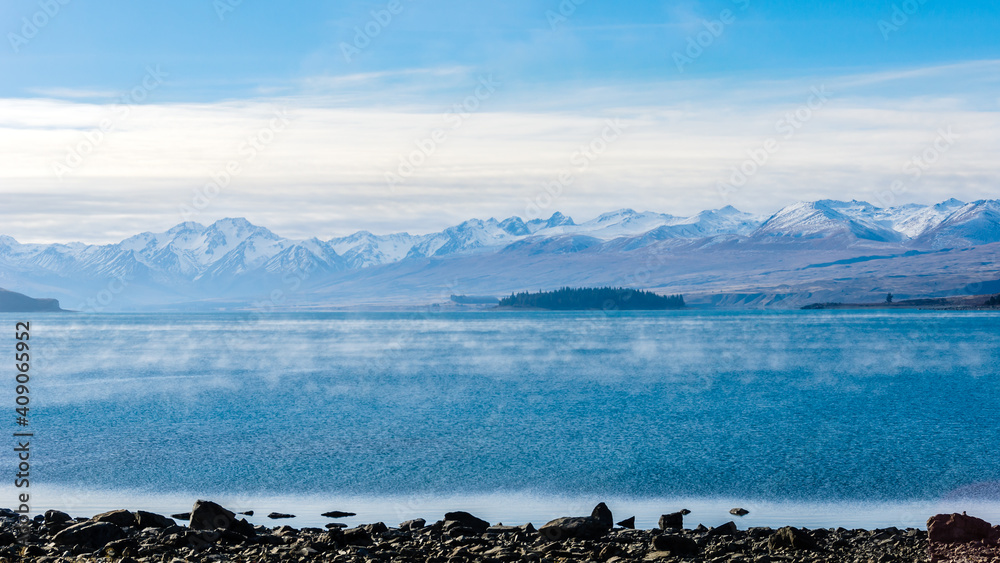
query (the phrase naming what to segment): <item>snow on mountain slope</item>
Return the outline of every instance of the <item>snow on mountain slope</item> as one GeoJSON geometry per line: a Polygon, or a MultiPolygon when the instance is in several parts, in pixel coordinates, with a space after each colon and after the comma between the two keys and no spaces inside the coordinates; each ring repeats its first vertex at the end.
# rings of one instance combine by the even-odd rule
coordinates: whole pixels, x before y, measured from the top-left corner
{"type": "MultiPolygon", "coordinates": [[[[519,270],[540,288],[549,280],[578,281],[616,279],[622,272],[605,272],[604,268],[624,268],[626,272],[641,272],[670,263],[670,278],[652,280],[664,287],[684,279],[687,284],[703,283],[683,272],[696,261],[706,273],[699,279],[722,285],[742,268],[766,259],[769,279],[782,284],[800,275],[787,270],[782,256],[798,253],[813,273],[815,264],[859,264],[858,271],[931,249],[962,248],[1000,242],[1000,201],[988,200],[965,204],[952,199],[934,206],[906,205],[885,209],[863,202],[822,201],[789,205],[766,220],[728,207],[687,217],[622,209],[579,224],[559,212],[546,219],[472,219],[437,233],[375,235],[365,231],[327,241],[286,239],[240,218],[223,219],[207,226],[184,222],[163,233],[141,233],[116,244],[22,244],[8,236],[0,236],[0,280],[9,288],[56,296],[70,303],[84,302],[110,287],[110,280],[127,280],[128,289],[115,297],[115,308],[167,303],[187,303],[205,299],[253,302],[274,289],[299,292],[305,302],[315,287],[334,288],[350,279],[364,290],[364,280],[375,280],[407,299],[409,289],[431,287],[406,276],[431,279],[439,267],[456,277],[473,276],[491,288],[505,266],[530,258],[531,267],[519,270]],[[889,257],[878,261],[857,261],[866,256],[889,257]]],[[[934,275],[988,276],[989,266],[966,263],[958,254],[952,269],[934,275]]],[[[952,281],[938,281],[937,289],[948,288],[952,281]]],[[[976,256],[988,256],[988,247],[982,247],[976,256]]]]}
{"type": "Polygon", "coordinates": [[[956,210],[935,226],[927,230],[916,241],[936,248],[942,248],[948,246],[958,246],[986,244],[1000,241],[1000,201],[994,200],[980,200],[963,206],[956,210]]]}
{"type": "Polygon", "coordinates": [[[939,225],[953,213],[964,206],[964,202],[953,198],[932,206],[925,206],[913,205],[888,209],[892,227],[897,231],[911,238],[916,238],[939,225]]]}
{"type": "Polygon", "coordinates": [[[477,251],[483,251],[493,248],[502,247],[520,238],[503,229],[498,221],[492,218],[486,221],[475,219],[466,221],[457,226],[448,228],[441,232],[428,237],[411,248],[406,257],[411,258],[435,256],[440,256],[477,251]]]}
{"type": "Polygon", "coordinates": [[[639,213],[631,209],[623,209],[613,212],[605,213],[592,220],[579,224],[567,224],[539,229],[533,234],[551,236],[569,234],[578,234],[608,240],[624,236],[632,236],[642,234],[661,226],[675,223],[683,219],[670,215],[651,212],[645,212],[639,213]]]}
{"type": "Polygon", "coordinates": [[[863,218],[866,214],[874,212],[874,207],[862,202],[833,202],[829,200],[822,200],[811,203],[799,203],[787,206],[771,217],[752,234],[752,238],[759,240],[773,238],[814,240],[818,239],[849,238],[883,242],[897,242],[905,238],[901,234],[891,229],[884,227],[869,219],[863,218]]]}
{"type": "Polygon", "coordinates": [[[360,231],[346,237],[335,238],[328,241],[330,248],[345,259],[347,265],[352,268],[362,268],[399,261],[404,258],[413,246],[425,238],[404,233],[377,236],[367,231],[360,231]]]}
{"type": "Polygon", "coordinates": [[[573,219],[559,212],[555,212],[548,220],[538,219],[534,219],[526,223],[529,233],[533,234],[543,229],[549,229],[562,226],[570,226],[575,225],[573,219]]]}

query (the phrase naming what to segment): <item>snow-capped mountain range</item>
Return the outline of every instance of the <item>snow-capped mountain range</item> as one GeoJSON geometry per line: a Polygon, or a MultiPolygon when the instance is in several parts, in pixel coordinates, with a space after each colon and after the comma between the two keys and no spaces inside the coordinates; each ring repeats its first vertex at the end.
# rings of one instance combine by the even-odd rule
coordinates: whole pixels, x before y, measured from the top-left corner
{"type": "MultiPolygon", "coordinates": [[[[623,209],[580,223],[558,212],[547,219],[472,219],[437,233],[377,235],[363,231],[342,238],[290,240],[241,218],[220,220],[208,226],[187,221],[163,233],[141,233],[114,244],[21,244],[9,236],[0,236],[0,287],[33,295],[60,298],[64,307],[97,310],[195,306],[199,308],[242,307],[280,289],[288,306],[304,307],[359,302],[424,302],[452,293],[503,294],[526,288],[536,289],[570,284],[611,283],[694,293],[747,291],[787,285],[793,275],[775,275],[775,266],[804,259],[806,271],[831,262],[847,265],[882,260],[898,264],[929,253],[941,256],[975,247],[980,261],[970,280],[981,273],[990,281],[990,259],[981,260],[982,252],[995,252],[1000,241],[1000,200],[984,200],[966,203],[953,199],[931,206],[913,204],[882,209],[865,202],[827,200],[789,205],[768,218],[745,213],[730,206],[685,217],[623,209]],[[625,280],[636,269],[652,270],[643,280],[625,280]],[[758,266],[757,283],[743,278],[758,266]],[[683,258],[691,267],[665,267],[683,258]],[[691,278],[695,271],[703,272],[701,280],[691,278]]],[[[891,275],[927,277],[927,272],[891,275]]],[[[942,286],[928,286],[928,292],[948,289],[942,286]]]]}

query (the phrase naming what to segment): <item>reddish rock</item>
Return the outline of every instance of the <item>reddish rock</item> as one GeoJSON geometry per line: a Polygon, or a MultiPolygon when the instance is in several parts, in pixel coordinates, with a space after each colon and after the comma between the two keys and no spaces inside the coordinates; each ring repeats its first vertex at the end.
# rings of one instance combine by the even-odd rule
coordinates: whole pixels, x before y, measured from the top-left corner
{"type": "Polygon", "coordinates": [[[956,514],[941,514],[931,517],[927,522],[929,542],[948,543],[964,543],[986,539],[991,535],[992,527],[990,523],[975,517],[954,513],[956,514]]]}

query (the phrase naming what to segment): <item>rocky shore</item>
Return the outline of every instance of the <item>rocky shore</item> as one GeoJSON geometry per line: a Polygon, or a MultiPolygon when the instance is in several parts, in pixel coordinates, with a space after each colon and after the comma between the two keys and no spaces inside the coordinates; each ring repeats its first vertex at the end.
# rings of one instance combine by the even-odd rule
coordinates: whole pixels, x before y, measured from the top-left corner
{"type": "MultiPolygon", "coordinates": [[[[928,520],[928,529],[859,529],[739,528],[733,521],[714,528],[684,526],[685,510],[663,515],[656,530],[633,530],[634,517],[615,523],[611,511],[601,502],[589,516],[558,518],[539,527],[494,525],[466,512],[451,512],[438,521],[412,520],[390,527],[382,522],[347,528],[333,522],[326,528],[257,527],[218,504],[198,500],[181,525],[173,518],[142,511],[115,510],[88,518],[75,518],[57,510],[30,520],[8,510],[0,510],[0,561],[64,562],[105,561],[128,563],[337,561],[341,562],[381,561],[390,562],[563,562],[588,561],[614,563],[644,561],[688,563],[849,562],[871,563],[960,561],[974,563],[1000,561],[1000,527],[964,514],[936,515],[928,520]]],[[[734,508],[732,514],[739,516],[746,511],[734,508]]]]}

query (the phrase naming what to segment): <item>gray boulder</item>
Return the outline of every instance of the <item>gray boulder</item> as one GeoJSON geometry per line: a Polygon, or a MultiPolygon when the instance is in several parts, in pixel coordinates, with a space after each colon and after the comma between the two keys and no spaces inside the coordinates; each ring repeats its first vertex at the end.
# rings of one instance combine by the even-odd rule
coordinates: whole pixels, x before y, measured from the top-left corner
{"type": "Polygon", "coordinates": [[[654,537],[652,544],[654,549],[661,552],[667,552],[675,556],[696,556],[699,550],[698,545],[693,539],[677,535],[669,535],[665,534],[654,537]]]}
{"type": "Polygon", "coordinates": [[[136,527],[140,529],[153,528],[167,528],[176,525],[175,521],[162,515],[140,510],[135,513],[136,527]]]}
{"type": "Polygon", "coordinates": [[[710,528],[706,534],[706,537],[710,537],[733,536],[737,534],[738,528],[735,523],[736,522],[731,521],[716,527],[710,528]]]}
{"type": "Polygon", "coordinates": [[[98,514],[91,518],[91,521],[96,522],[106,522],[114,524],[121,527],[128,527],[136,525],[136,518],[134,514],[128,510],[120,509],[98,514]]]}
{"type": "Polygon", "coordinates": [[[86,521],[66,528],[55,535],[52,540],[58,545],[71,546],[78,546],[93,550],[102,549],[106,544],[125,538],[125,533],[119,526],[109,522],[102,522],[86,521]]]}
{"type": "Polygon", "coordinates": [[[791,526],[781,528],[769,537],[768,542],[768,549],[773,550],[785,549],[800,550],[819,551],[820,548],[814,539],[806,533],[791,526]]]}
{"type": "Polygon", "coordinates": [[[189,527],[193,530],[215,531],[219,530],[235,532],[247,537],[252,537],[256,535],[253,525],[243,519],[237,519],[235,513],[211,501],[197,500],[194,505],[190,515],[189,527]]]}
{"type": "Polygon", "coordinates": [[[458,511],[446,513],[444,517],[445,524],[445,528],[449,529],[456,526],[447,524],[449,521],[458,523],[458,527],[469,529],[476,533],[481,534],[485,532],[490,527],[490,523],[475,516],[467,512],[458,511]]]}
{"type": "Polygon", "coordinates": [[[605,535],[609,530],[591,517],[564,517],[548,522],[538,530],[539,535],[551,541],[561,541],[569,538],[584,539],[596,539],[605,535]]]}
{"type": "Polygon", "coordinates": [[[683,528],[683,517],[691,512],[685,508],[683,510],[673,513],[661,515],[658,523],[660,530],[679,529],[683,528]]]}

